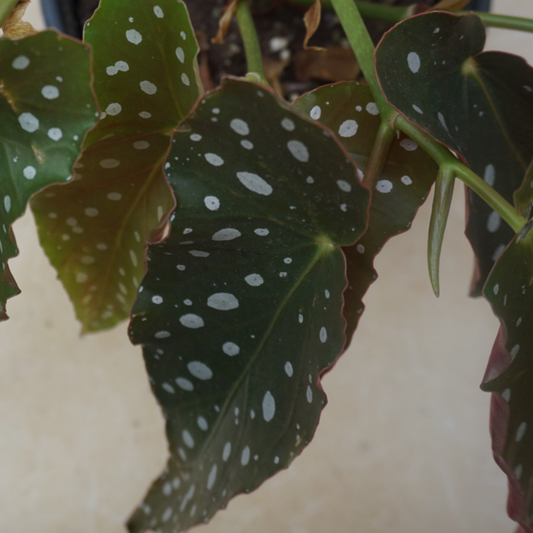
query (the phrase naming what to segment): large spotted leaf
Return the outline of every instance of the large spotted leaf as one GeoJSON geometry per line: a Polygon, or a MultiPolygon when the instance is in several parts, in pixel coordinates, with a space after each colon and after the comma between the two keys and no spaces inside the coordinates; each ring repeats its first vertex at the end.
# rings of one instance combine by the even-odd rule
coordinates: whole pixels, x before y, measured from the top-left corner
{"type": "Polygon", "coordinates": [[[226,81],[221,88],[204,99],[187,122],[191,130],[174,135],[167,174],[180,208],[171,217],[171,234],[164,242],[149,246],[149,268],[135,304],[130,332],[133,343],[142,345],[153,390],[164,411],[171,454],[166,470],[150,489],[145,501],[129,521],[130,532],[140,532],[151,528],[165,532],[181,530],[207,519],[235,494],[252,490],[278,470],[286,467],[311,439],[326,399],[320,384],[320,375],[336,361],[344,346],[343,292],[346,286],[345,259],[341,247],[353,243],[366,227],[368,191],[360,185],[354,164],[331,135],[258,85],[241,81],[226,81]]]}
{"type": "Polygon", "coordinates": [[[491,411],[491,430],[495,460],[509,478],[509,491],[508,510],[510,517],[521,524],[523,532],[533,533],[533,411],[531,407],[533,403],[533,338],[531,326],[533,322],[533,224],[531,220],[516,236],[497,262],[487,282],[484,292],[501,324],[500,332],[495,342],[484,380],[483,389],[492,392],[491,411]]]}
{"type": "Polygon", "coordinates": [[[74,304],[77,316],[86,332],[111,327],[128,315],[140,281],[145,271],[145,242],[151,231],[164,222],[173,202],[162,167],[170,142],[170,134],[190,110],[199,95],[196,60],[197,46],[184,3],[177,0],[138,0],[125,3],[119,0],[104,0],[86,28],[85,39],[93,46],[95,86],[98,100],[103,111],[102,118],[89,137],[72,182],[66,187],[58,187],[35,198],[32,205],[40,231],[41,242],[74,304]]]}
{"type": "MultiPolygon", "coordinates": [[[[348,285],[344,294],[345,302],[344,315],[348,323],[347,334],[350,341],[364,308],[362,299],[368,288],[377,276],[373,263],[375,257],[390,238],[409,229],[418,208],[426,198],[437,173],[437,165],[414,141],[402,135],[394,140],[387,156],[383,171],[377,182],[372,198],[367,229],[355,245],[344,248],[347,262],[348,285]]],[[[326,86],[306,94],[294,103],[296,107],[335,132],[339,140],[355,162],[361,172],[365,171],[381,121],[377,107],[367,86],[352,82],[326,86]]]]}
{"type": "MultiPolygon", "coordinates": [[[[498,52],[481,53],[485,42],[485,28],[476,15],[458,16],[446,13],[430,13],[411,18],[400,24],[386,34],[376,52],[377,71],[382,88],[389,101],[410,120],[462,156],[476,173],[511,203],[515,190],[520,187],[526,170],[533,157],[533,137],[529,128],[533,121],[533,70],[522,58],[498,52]]],[[[472,294],[479,294],[496,259],[513,236],[513,232],[490,207],[474,193],[469,190],[468,197],[469,211],[467,233],[477,256],[476,270],[472,286],[472,294]]]]}
{"type": "Polygon", "coordinates": [[[6,319],[6,300],[20,292],[10,272],[7,261],[18,253],[10,225],[22,215],[31,196],[48,185],[69,180],[72,174],[72,166],[79,155],[81,143],[86,132],[96,121],[96,106],[91,88],[90,57],[88,48],[80,43],[50,30],[21,40],[0,39],[0,166],[1,170],[0,179],[0,258],[2,277],[0,284],[0,320],[6,319]]]}

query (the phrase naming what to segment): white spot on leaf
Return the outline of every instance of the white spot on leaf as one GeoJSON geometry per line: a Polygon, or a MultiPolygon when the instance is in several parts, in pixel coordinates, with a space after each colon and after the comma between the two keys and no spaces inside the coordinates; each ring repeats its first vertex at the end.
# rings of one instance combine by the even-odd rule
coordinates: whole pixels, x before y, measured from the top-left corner
{"type": "Polygon", "coordinates": [[[207,304],[211,308],[223,311],[231,310],[235,309],[239,307],[239,303],[237,299],[233,294],[227,293],[216,293],[208,297],[207,304]]]}
{"type": "Polygon", "coordinates": [[[207,162],[214,166],[220,166],[224,164],[224,160],[219,156],[215,154],[211,153],[205,153],[204,156],[207,162]]]}
{"type": "Polygon", "coordinates": [[[149,81],[145,80],[140,82],[140,87],[143,92],[149,95],[154,95],[157,91],[157,87],[152,83],[149,81]]]}
{"type": "Polygon", "coordinates": [[[223,344],[222,349],[225,354],[229,356],[234,356],[239,354],[240,350],[239,346],[232,342],[227,342],[223,344]]]}
{"type": "Polygon", "coordinates": [[[131,29],[126,31],[126,37],[129,42],[136,45],[140,44],[142,41],[142,36],[138,31],[134,29],[131,29]]]}
{"type": "Polygon", "coordinates": [[[287,146],[293,157],[299,161],[304,163],[309,161],[309,153],[307,147],[301,142],[297,140],[291,140],[287,142],[287,146]]]}
{"type": "Polygon", "coordinates": [[[187,364],[188,371],[195,377],[201,380],[208,380],[212,378],[213,374],[212,370],[205,364],[198,361],[192,361],[187,364]]]}
{"type": "Polygon", "coordinates": [[[271,194],[273,190],[271,186],[262,178],[256,174],[248,172],[242,171],[244,172],[237,172],[237,176],[239,180],[246,188],[255,193],[267,196],[271,194]]]}
{"type": "Polygon", "coordinates": [[[247,283],[251,286],[255,286],[254,287],[262,285],[264,282],[264,280],[262,276],[258,274],[254,273],[249,275],[244,278],[246,282],[247,283]]]}
{"type": "Polygon", "coordinates": [[[357,133],[358,129],[358,123],[354,120],[345,120],[340,126],[338,132],[340,136],[345,138],[352,137],[357,133]]]}
{"type": "Polygon", "coordinates": [[[317,105],[313,107],[310,112],[310,117],[314,120],[319,120],[321,116],[321,108],[317,105]]]}
{"type": "Polygon", "coordinates": [[[18,118],[19,123],[22,128],[26,131],[32,133],[36,131],[39,127],[39,121],[33,114],[29,113],[22,113],[18,118]]]}
{"type": "Polygon", "coordinates": [[[244,136],[249,134],[250,130],[248,125],[244,120],[237,118],[231,120],[230,124],[230,128],[237,133],[244,136]]]}
{"type": "Polygon", "coordinates": [[[202,318],[195,314],[185,314],[179,318],[180,323],[185,327],[192,329],[196,329],[200,328],[204,326],[204,322],[202,318]]]}
{"type": "Polygon", "coordinates": [[[407,57],[408,66],[412,73],[416,73],[419,71],[421,64],[419,55],[415,52],[410,52],[407,57]]]}
{"type": "Polygon", "coordinates": [[[272,420],[274,416],[275,412],[275,400],[270,391],[267,391],[264,396],[262,401],[263,417],[266,422],[268,422],[272,420]]]}
{"type": "Polygon", "coordinates": [[[216,232],[212,237],[213,241],[227,241],[232,240],[241,236],[241,233],[237,229],[231,228],[225,228],[216,232]]]}
{"type": "Polygon", "coordinates": [[[393,188],[393,183],[388,180],[380,180],[376,185],[376,190],[382,193],[389,193],[393,188]]]}

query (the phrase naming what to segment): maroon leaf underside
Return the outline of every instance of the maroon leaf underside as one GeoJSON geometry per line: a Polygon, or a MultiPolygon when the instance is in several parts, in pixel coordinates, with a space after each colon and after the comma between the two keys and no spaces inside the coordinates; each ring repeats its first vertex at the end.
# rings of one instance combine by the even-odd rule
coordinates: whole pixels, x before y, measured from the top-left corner
{"type": "Polygon", "coordinates": [[[496,339],[482,384],[483,390],[492,392],[490,425],[495,460],[509,478],[508,514],[511,518],[519,523],[523,532],[533,533],[533,429],[533,390],[531,385],[533,381],[533,369],[531,363],[533,356],[533,337],[530,330],[533,319],[532,293],[533,277],[533,239],[532,222],[529,222],[513,240],[497,262],[487,282],[484,292],[501,324],[500,330],[496,339]]]}
{"type": "MultiPolygon", "coordinates": [[[[369,287],[377,277],[373,264],[376,256],[389,239],[409,229],[419,207],[424,202],[435,179],[438,168],[435,162],[413,141],[402,134],[393,140],[384,168],[373,192],[367,229],[354,245],[343,248],[347,261],[348,285],[344,294],[345,301],[344,314],[347,324],[347,344],[351,341],[364,307],[362,299],[369,287]]],[[[376,105],[367,86],[352,81],[320,88],[301,97],[293,105],[332,130],[357,165],[362,177],[365,171],[381,121],[376,105]]]]}

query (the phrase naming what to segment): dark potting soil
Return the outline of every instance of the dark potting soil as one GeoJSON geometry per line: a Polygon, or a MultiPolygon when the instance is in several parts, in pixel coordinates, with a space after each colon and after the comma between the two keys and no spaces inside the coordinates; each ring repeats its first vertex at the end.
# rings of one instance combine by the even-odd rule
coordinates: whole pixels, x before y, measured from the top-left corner
{"type": "MultiPolygon", "coordinates": [[[[360,79],[360,71],[348,44],[336,14],[322,9],[322,18],[319,28],[308,44],[327,49],[320,51],[302,49],[306,30],[302,19],[306,9],[289,3],[284,0],[254,0],[251,5],[264,59],[267,78],[278,93],[290,100],[327,82],[360,79]]],[[[235,20],[231,24],[223,44],[212,44],[211,39],[217,34],[219,21],[228,0],[185,0],[201,50],[199,56],[200,71],[204,87],[208,90],[217,86],[224,75],[243,76],[246,72],[246,65],[241,38],[235,20]]],[[[100,0],[60,0],[72,4],[80,26],[90,17],[98,5],[100,0]]],[[[373,40],[377,43],[383,34],[392,25],[378,22],[369,22],[368,26],[373,40]]],[[[377,0],[373,3],[392,5],[412,5],[412,0],[377,0]]],[[[426,0],[425,4],[434,5],[439,0],[426,0]]]]}

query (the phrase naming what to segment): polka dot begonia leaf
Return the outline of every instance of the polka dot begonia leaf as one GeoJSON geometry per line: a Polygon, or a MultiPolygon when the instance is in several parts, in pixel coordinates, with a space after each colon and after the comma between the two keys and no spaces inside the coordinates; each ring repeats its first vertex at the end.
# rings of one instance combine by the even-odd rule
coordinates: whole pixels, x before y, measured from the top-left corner
{"type": "Polygon", "coordinates": [[[191,129],[174,134],[167,173],[179,207],[171,217],[171,232],[166,241],[149,246],[149,266],[133,310],[130,334],[133,343],[142,345],[152,388],[164,412],[171,456],[165,470],[128,523],[131,533],[152,529],[166,533],[181,531],[208,519],[236,494],[253,490],[280,469],[286,468],[311,439],[326,401],[320,378],[343,351],[346,324],[342,314],[346,261],[341,247],[354,243],[366,227],[369,191],[360,184],[355,166],[331,133],[282,101],[265,88],[246,81],[226,80],[222,87],[205,97],[186,124],[191,129]]]}
{"type": "MultiPolygon", "coordinates": [[[[533,69],[520,57],[499,52],[482,52],[485,41],[485,28],[476,14],[461,16],[440,12],[420,15],[404,21],[385,35],[376,51],[377,73],[383,90],[389,102],[408,118],[465,159],[472,169],[509,202],[513,202],[513,194],[521,185],[527,168],[533,157],[533,137],[530,133],[530,125],[533,121],[533,69]]],[[[475,194],[469,190],[467,235],[477,256],[475,274],[472,284],[472,294],[479,295],[493,265],[514,234],[497,213],[475,194]]]]}
{"type": "Polygon", "coordinates": [[[11,227],[12,223],[23,214],[31,196],[51,184],[65,182],[71,179],[73,165],[79,155],[81,144],[86,132],[96,122],[97,110],[91,87],[89,48],[78,42],[50,30],[18,40],[0,39],[0,141],[2,148],[0,152],[0,265],[2,276],[0,287],[0,320],[6,320],[6,300],[20,292],[8,266],[8,260],[18,253],[11,227]]]}
{"type": "MultiPolygon", "coordinates": [[[[387,157],[383,171],[377,180],[370,207],[368,228],[355,244],[344,249],[347,260],[348,285],[346,289],[344,314],[348,324],[347,337],[351,339],[364,308],[362,298],[377,275],[373,265],[375,257],[390,238],[409,229],[418,208],[425,200],[436,177],[437,165],[415,142],[402,135],[394,139],[387,157]]],[[[297,100],[293,105],[336,133],[339,141],[349,153],[363,176],[381,123],[378,109],[367,86],[352,81],[323,87],[309,93],[297,100]]]]}
{"type": "Polygon", "coordinates": [[[484,390],[492,392],[491,411],[491,433],[495,460],[509,478],[509,495],[508,510],[509,516],[520,524],[523,532],[533,530],[533,457],[531,453],[533,446],[533,389],[531,385],[533,380],[533,337],[532,333],[533,313],[533,221],[530,221],[514,238],[497,262],[487,281],[484,292],[501,324],[491,355],[482,386],[484,390]]]}
{"type": "Polygon", "coordinates": [[[73,181],[66,187],[56,187],[36,197],[32,203],[43,246],[74,304],[76,314],[86,332],[109,328],[128,317],[134,297],[145,270],[146,239],[158,240],[174,202],[164,175],[164,160],[170,144],[170,134],[191,109],[200,94],[196,57],[198,48],[185,5],[179,0],[153,0],[125,3],[119,0],[104,0],[85,28],[85,39],[94,49],[94,86],[102,112],[100,121],[88,137],[82,156],[76,167],[73,181]]]}

